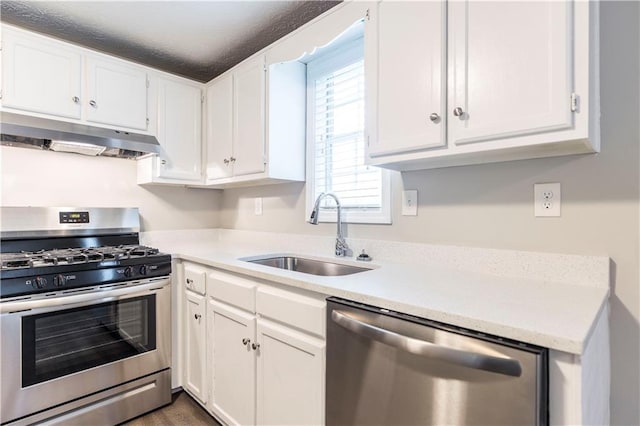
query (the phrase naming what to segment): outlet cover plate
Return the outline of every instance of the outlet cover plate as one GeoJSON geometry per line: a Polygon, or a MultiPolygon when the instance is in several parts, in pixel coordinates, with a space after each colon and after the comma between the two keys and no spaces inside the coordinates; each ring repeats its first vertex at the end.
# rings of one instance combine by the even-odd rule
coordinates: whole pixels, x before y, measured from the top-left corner
{"type": "Polygon", "coordinates": [[[263,201],[262,197],[256,197],[254,200],[254,214],[257,215],[262,215],[263,213],[263,201]]]}
{"type": "Polygon", "coordinates": [[[407,216],[417,216],[418,192],[417,190],[406,190],[402,192],[402,215],[407,216]]]}
{"type": "Polygon", "coordinates": [[[539,184],[534,184],[534,213],[535,217],[561,217],[561,183],[541,183],[539,184]]]}

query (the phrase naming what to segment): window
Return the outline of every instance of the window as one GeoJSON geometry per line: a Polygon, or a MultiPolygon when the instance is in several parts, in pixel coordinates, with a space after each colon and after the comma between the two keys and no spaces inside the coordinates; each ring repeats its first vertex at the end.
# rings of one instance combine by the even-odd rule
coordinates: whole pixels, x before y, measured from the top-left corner
{"type": "MultiPolygon", "coordinates": [[[[339,198],[343,213],[343,221],[353,223],[391,223],[389,201],[389,173],[377,167],[365,165],[366,142],[365,137],[365,92],[363,46],[364,39],[360,38],[309,62],[307,66],[307,98],[308,102],[307,121],[308,130],[307,143],[307,215],[311,212],[314,202],[320,193],[332,192],[339,198]]],[[[321,206],[319,220],[325,222],[336,221],[336,205],[332,198],[325,198],[321,206]]]]}

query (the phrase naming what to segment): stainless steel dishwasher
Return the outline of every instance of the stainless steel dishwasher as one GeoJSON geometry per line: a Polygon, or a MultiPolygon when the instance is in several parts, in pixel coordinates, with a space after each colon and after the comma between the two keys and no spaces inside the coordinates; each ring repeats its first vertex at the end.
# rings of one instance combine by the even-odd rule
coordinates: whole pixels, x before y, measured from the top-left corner
{"type": "Polygon", "coordinates": [[[327,349],[326,424],[334,425],[546,425],[548,421],[548,373],[546,349],[510,340],[490,336],[412,316],[336,298],[328,298],[327,349]]]}

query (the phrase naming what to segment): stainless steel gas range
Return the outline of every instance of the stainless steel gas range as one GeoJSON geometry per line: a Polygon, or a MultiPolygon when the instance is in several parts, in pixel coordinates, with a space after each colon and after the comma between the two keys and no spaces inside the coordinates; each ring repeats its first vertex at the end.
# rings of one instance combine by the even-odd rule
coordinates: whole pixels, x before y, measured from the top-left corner
{"type": "Polygon", "coordinates": [[[63,208],[3,207],[1,238],[0,315],[1,423],[15,425],[39,423],[68,424],[114,425],[171,402],[170,364],[171,360],[170,288],[171,258],[155,249],[139,245],[139,215],[137,209],[105,208],[63,208]]]}

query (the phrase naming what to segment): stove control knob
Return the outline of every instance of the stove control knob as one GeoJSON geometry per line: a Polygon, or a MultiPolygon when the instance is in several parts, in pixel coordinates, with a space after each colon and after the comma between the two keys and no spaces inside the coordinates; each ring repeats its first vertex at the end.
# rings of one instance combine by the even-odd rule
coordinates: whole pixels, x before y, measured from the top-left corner
{"type": "Polygon", "coordinates": [[[147,275],[148,269],[149,268],[145,265],[141,265],[139,269],[139,273],[142,275],[147,275]]]}
{"type": "Polygon", "coordinates": [[[57,287],[61,287],[65,285],[66,283],[66,279],[64,275],[60,274],[53,276],[53,285],[57,287]]]}
{"type": "Polygon", "coordinates": [[[46,278],[42,277],[36,277],[34,281],[35,281],[35,286],[38,288],[42,288],[46,286],[47,282],[46,278]]]}
{"type": "Polygon", "coordinates": [[[124,272],[124,276],[128,278],[133,276],[134,271],[132,267],[130,266],[129,266],[125,268],[124,272]]]}

